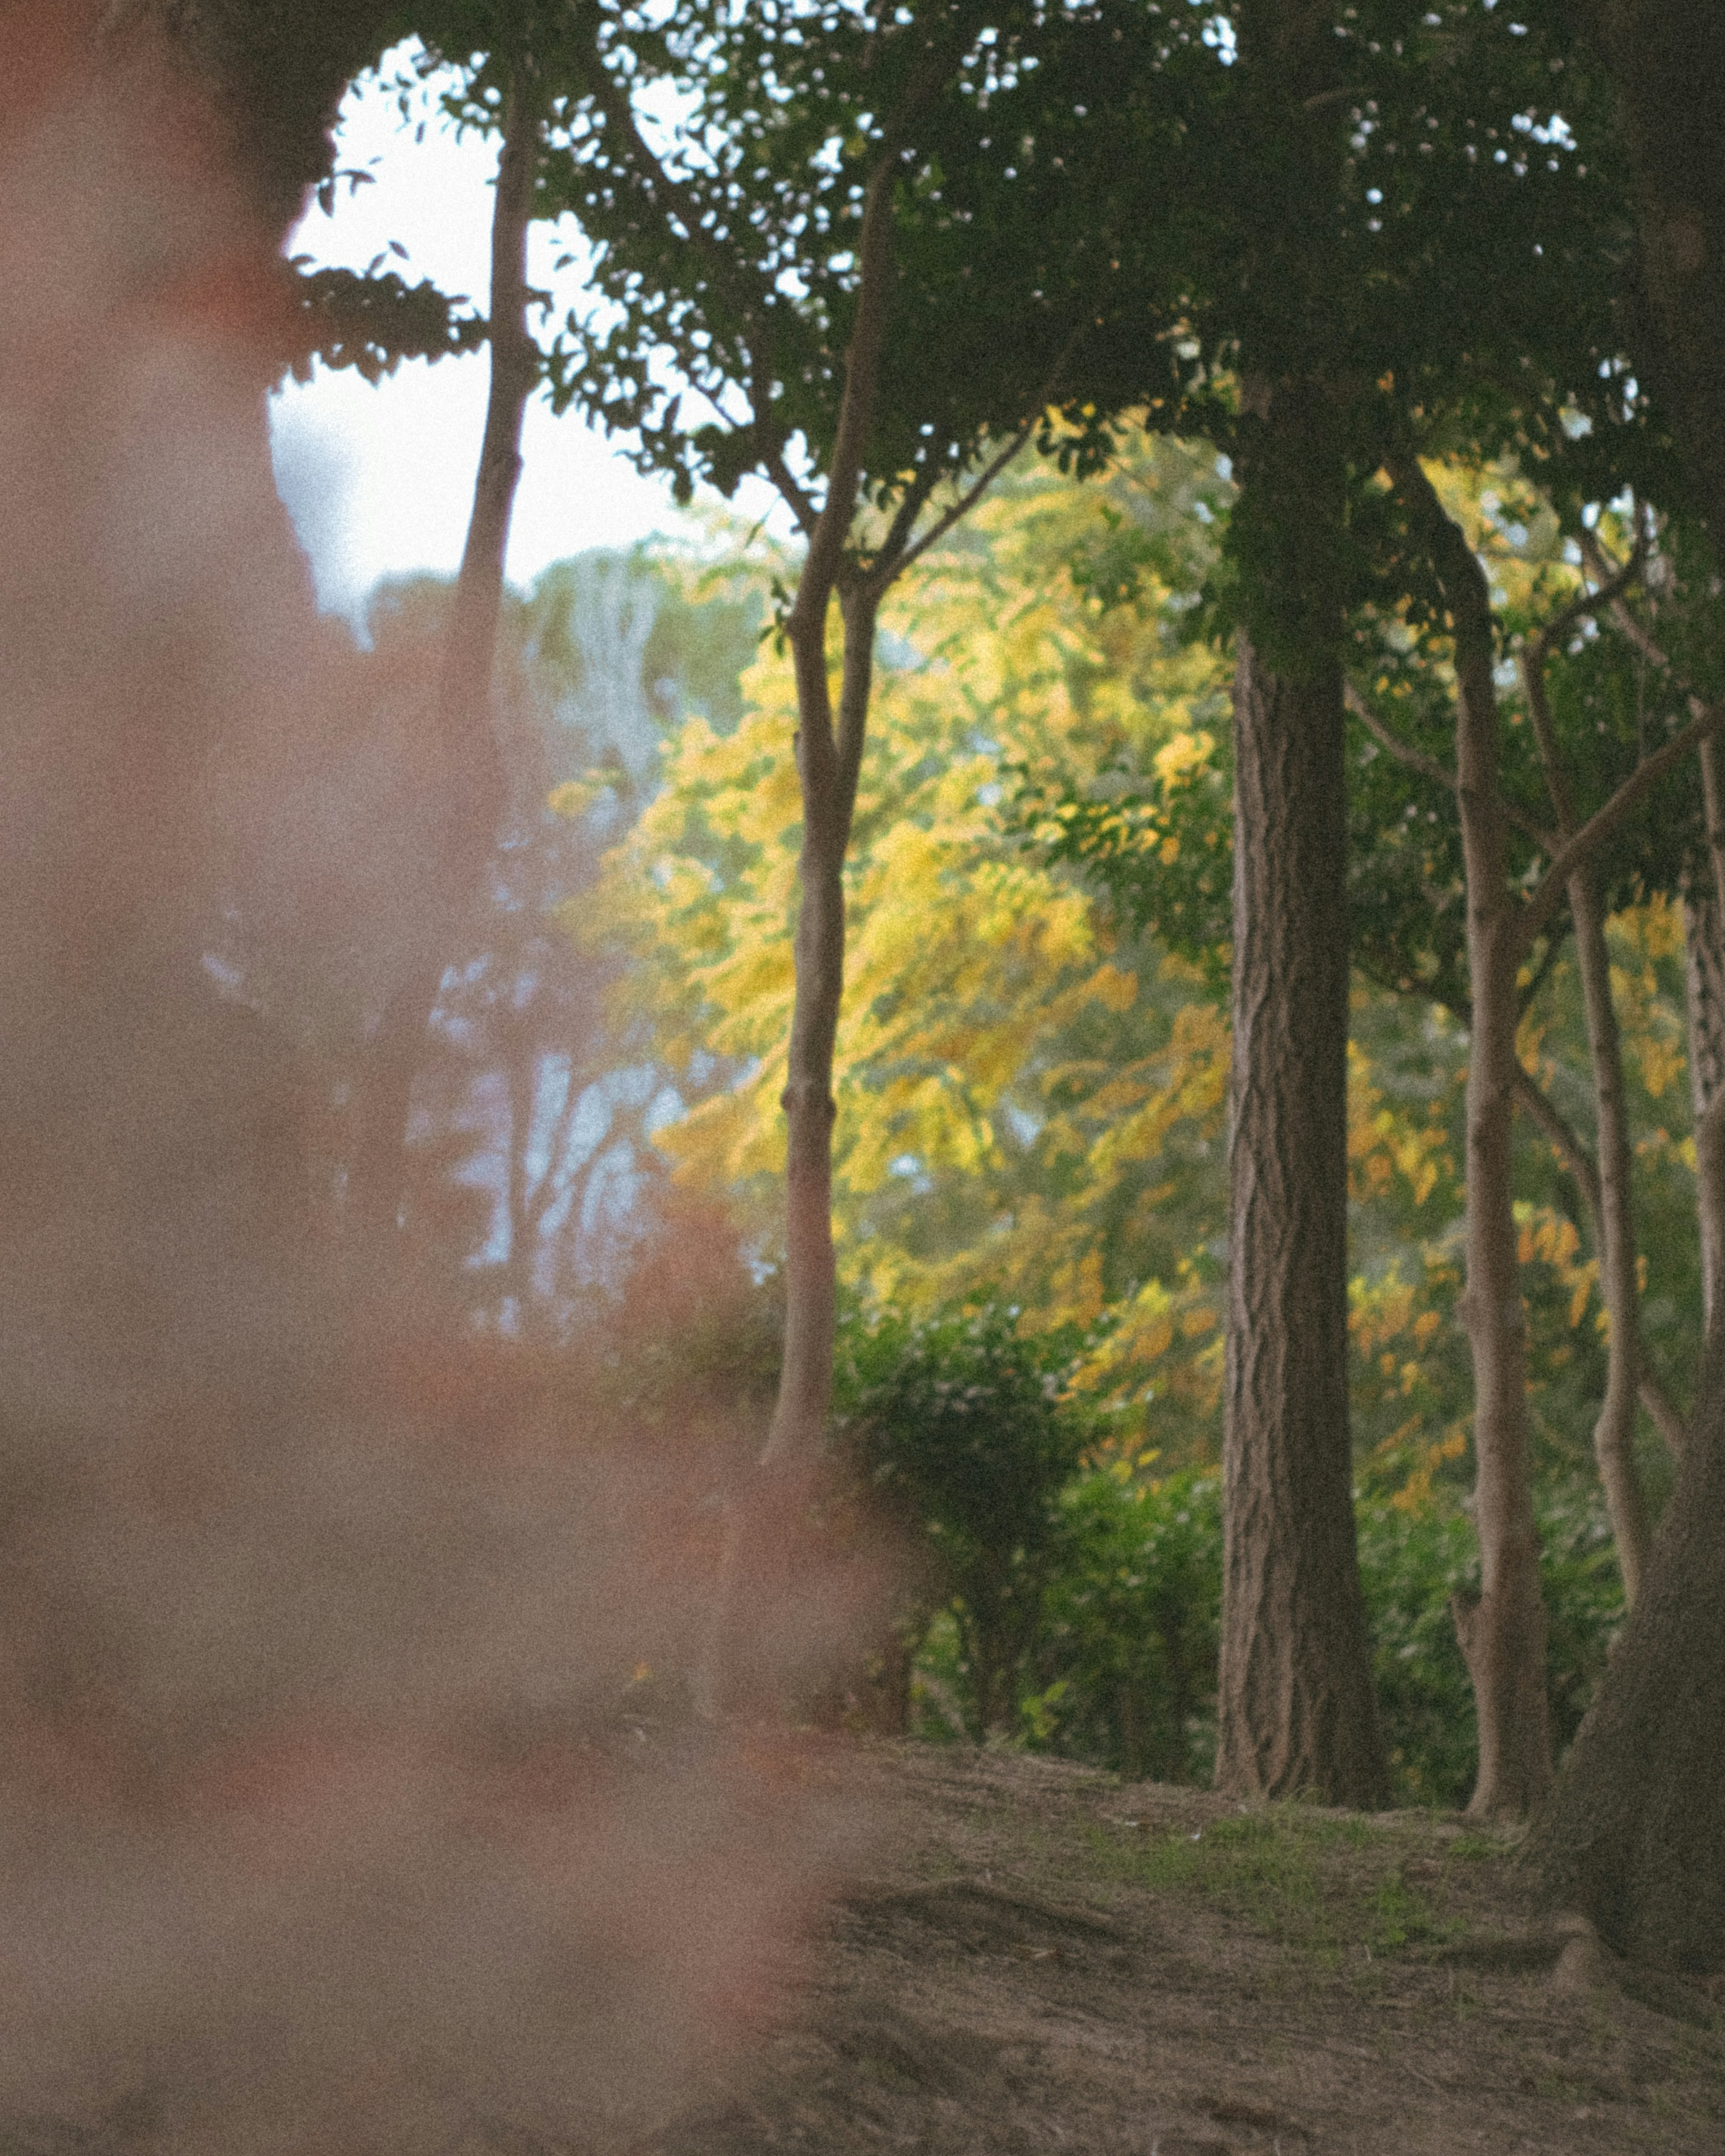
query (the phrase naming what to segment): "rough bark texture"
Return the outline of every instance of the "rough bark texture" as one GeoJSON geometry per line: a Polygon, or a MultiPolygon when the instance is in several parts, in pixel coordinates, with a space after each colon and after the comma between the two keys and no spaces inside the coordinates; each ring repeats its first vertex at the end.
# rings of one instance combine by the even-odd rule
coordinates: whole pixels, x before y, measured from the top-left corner
{"type": "Polygon", "coordinates": [[[1636,1959],[1681,1969],[1718,1971],[1725,1963],[1725,1776],[1720,1769],[1721,1732],[1725,1732],[1725,1565],[1720,1563],[1721,1522],[1725,1520],[1725,1381],[1712,1356],[1676,1487],[1663,1518],[1643,1591],[1525,1852],[1548,1904],[1586,1913],[1610,1947],[1636,1959]]]}
{"type": "Polygon", "coordinates": [[[1372,1684],[1355,1541],[1348,1394],[1346,1084],[1348,973],[1343,711],[1339,669],[1326,665],[1301,683],[1276,674],[1243,636],[1235,683],[1235,853],[1229,1284],[1224,1429],[1224,1553],[1217,1784],[1273,1795],[1309,1789],[1338,1804],[1380,1803],[1386,1778],[1372,1684]]]}
{"type": "Polygon", "coordinates": [[[1460,531],[1450,521],[1417,463],[1408,458],[1394,467],[1397,489],[1431,552],[1453,626],[1457,690],[1456,769],[1467,897],[1467,939],[1471,1029],[1466,1097],[1466,1282],[1461,1312],[1469,1335],[1474,1383],[1475,1518],[1482,1568],[1480,1596],[1455,1602],[1456,1630],[1475,1691],[1479,1732],[1479,1775],[1469,1810],[1475,1816],[1526,1816],[1545,1794],[1552,1773],[1545,1666],[1546,1633],[1527,1417],[1525,1335],[1512,1173],[1512,1137],[1517,1084],[1517,970],[1527,949],[1527,925],[1507,880],[1507,827],[1498,778],[1498,732],[1491,615],[1484,573],[1460,531]]]}
{"type": "Polygon", "coordinates": [[[1324,316],[1332,272],[1328,218],[1341,169],[1337,40],[1300,0],[1245,0],[1235,12],[1240,80],[1266,170],[1243,205],[1251,224],[1242,329],[1241,427],[1235,464],[1241,487],[1231,531],[1245,601],[1235,684],[1235,843],[1229,1265],[1224,1417],[1224,1569],[1217,1784],[1266,1794],[1310,1789],[1342,1804],[1381,1802],[1387,1779],[1358,1569],[1348,1394],[1346,1087],[1348,953],[1340,580],[1344,466],[1324,357],[1309,341],[1324,316]]]}
{"type": "Polygon", "coordinates": [[[1690,1078],[1697,1158],[1697,1204],[1703,1286],[1704,1331],[1710,1339],[1718,1317],[1725,1281],[1725,789],[1718,744],[1710,740],[1699,753],[1712,880],[1711,891],[1691,893],[1685,907],[1686,988],[1690,1078]]]}

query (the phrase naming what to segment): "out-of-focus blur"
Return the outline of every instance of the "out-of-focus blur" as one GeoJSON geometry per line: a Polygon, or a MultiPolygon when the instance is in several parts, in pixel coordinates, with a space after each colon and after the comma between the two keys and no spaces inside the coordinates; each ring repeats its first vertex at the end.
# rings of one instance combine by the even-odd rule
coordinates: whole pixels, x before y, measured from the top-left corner
{"type": "MultiPolygon", "coordinates": [[[[625,2146],[781,2003],[839,1818],[829,1770],[784,1737],[710,1730],[691,1711],[725,1511],[752,1439],[743,1389],[606,1389],[616,1344],[570,1349],[474,1330],[399,1256],[399,1209],[359,1206],[367,1055],[401,989],[455,950],[507,806],[491,763],[437,737],[429,680],[321,623],[270,470],[264,402],[279,340],[280,208],[235,173],[232,128],[151,11],[40,3],[0,8],[0,2119],[46,2113],[136,2144],[194,2152],[625,2146]]],[[[751,1594],[743,1645],[761,1699],[809,1684],[843,1638],[854,1590],[788,1556],[751,1594]]],[[[621,1308],[724,1332],[747,1279],[721,1224],[669,1236],[621,1308]]]]}

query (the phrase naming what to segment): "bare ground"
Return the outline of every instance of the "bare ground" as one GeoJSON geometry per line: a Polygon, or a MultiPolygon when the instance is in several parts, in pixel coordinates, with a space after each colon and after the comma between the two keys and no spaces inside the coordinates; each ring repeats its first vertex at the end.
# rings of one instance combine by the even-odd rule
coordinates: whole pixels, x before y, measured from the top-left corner
{"type": "Polygon", "coordinates": [[[711,2099],[645,2143],[654,2156],[747,2156],[778,2149],[995,2156],[1062,2149],[1106,2156],[1451,2156],[1457,2151],[1717,2156],[1725,2148],[1725,2040],[1706,1989],[1614,1964],[1591,1938],[1529,1919],[1507,1845],[1430,1813],[1358,1816],[1298,1805],[1245,1809],[1203,1791],[1118,1782],[1071,1765],[1002,1753],[909,1746],[875,1748],[861,1761],[870,1810],[885,1827],[831,1905],[794,2017],[711,2099]]]}

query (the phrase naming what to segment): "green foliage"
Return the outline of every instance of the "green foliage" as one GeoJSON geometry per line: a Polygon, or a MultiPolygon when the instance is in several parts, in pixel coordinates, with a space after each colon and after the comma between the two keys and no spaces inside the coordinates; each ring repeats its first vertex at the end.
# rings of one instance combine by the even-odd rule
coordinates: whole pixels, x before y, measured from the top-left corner
{"type": "MultiPolygon", "coordinates": [[[[916,1623],[927,1675],[973,1736],[1011,1729],[1031,1748],[1081,1758],[1135,1779],[1204,1780],[1212,1758],[1223,1537],[1219,1476],[1200,1467],[1151,1480],[1126,1460],[1072,1470],[1086,1431],[1058,1400],[1059,1344],[1024,1339],[1007,1312],[997,1310],[847,1328],[840,1363],[846,1431],[875,1487],[908,1532],[922,1535],[937,1556],[936,1589],[916,1623]],[[953,1625],[927,1630],[938,1596],[949,1594],[953,1625]]],[[[1399,1803],[1455,1808],[1466,1803],[1476,1767],[1473,1695],[1455,1632],[1452,1598],[1478,1592],[1478,1558],[1471,1524],[1452,1487],[1420,1474],[1361,1491],[1355,1509],[1378,1694],[1399,1803]]],[[[1538,1494],[1548,1623],[1548,1686],[1558,1743],[1573,1738],[1623,1615],[1620,1585],[1597,1486],[1569,1473],[1548,1478],[1538,1494]]]]}
{"type": "Polygon", "coordinates": [[[1134,1478],[1125,1462],[1077,1477],[1061,1494],[1059,1562],[1044,1596],[1041,1635],[1032,1659],[1036,1693],[1022,1703],[1024,1727],[1036,1746],[1107,1765],[1129,1778],[1176,1782],[1205,1779],[1214,1753],[1214,1707],[1220,1589],[1220,1483],[1214,1471],[1189,1469],[1155,1482],[1134,1478]]]}
{"type": "Polygon", "coordinates": [[[393,270],[380,270],[377,263],[365,274],[342,268],[309,268],[306,258],[295,258],[291,341],[281,357],[287,370],[297,382],[310,381],[315,360],[332,369],[352,369],[373,385],[394,371],[404,359],[438,359],[478,351],[486,343],[490,327],[482,315],[457,311],[465,303],[450,299],[427,280],[411,286],[393,270]]]}
{"type": "Polygon", "coordinates": [[[973,1724],[978,1735],[1010,1724],[1024,1661],[1038,1630],[1042,1594],[1062,1543],[1059,1497],[1091,1431],[1086,1419],[1061,1397],[1072,1343],[1046,1336],[1025,1337],[1012,1308],[987,1305],[919,1319],[852,1320],[841,1332],[835,1375],[839,1437],[862,1478],[887,1512],[927,1538],[942,1598],[951,1599],[962,1643],[973,1724]]]}

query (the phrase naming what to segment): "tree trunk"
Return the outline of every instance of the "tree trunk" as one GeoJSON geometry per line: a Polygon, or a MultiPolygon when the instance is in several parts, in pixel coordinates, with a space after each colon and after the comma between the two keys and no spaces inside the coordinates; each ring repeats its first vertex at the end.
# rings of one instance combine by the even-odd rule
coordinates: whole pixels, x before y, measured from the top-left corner
{"type": "Polygon", "coordinates": [[[1466,1094],[1466,1284],[1460,1310],[1470,1337],[1475,1392],[1476,1522],[1481,1563],[1481,1595],[1454,1601],[1457,1633],[1475,1691],[1479,1729],[1479,1775],[1469,1810],[1474,1817],[1526,1816],[1546,1794],[1552,1774],[1545,1667],[1546,1630],[1527,1419],[1525,1341],[1512,1174],[1512,1136],[1517,1083],[1517,970],[1526,948],[1526,931],[1507,879],[1507,828],[1498,779],[1498,729],[1491,602],[1482,569],[1413,458],[1392,466],[1397,490],[1430,549],[1451,619],[1457,685],[1457,788],[1464,857],[1471,1032],[1466,1094]]]}
{"type": "Polygon", "coordinates": [[[1602,1297],[1609,1326],[1607,1384],[1594,1435],[1595,1455],[1609,1513],[1626,1601],[1632,1605],[1639,1593],[1646,1561],[1650,1532],[1646,1502],[1633,1450],[1642,1356],[1639,1321],[1639,1266],[1632,1200],[1632,1150],[1620,1035],[1611,990],[1604,917],[1592,870],[1584,865],[1568,880],[1596,1101],[1599,1194],[1598,1255],[1602,1297]]]}
{"type": "Polygon", "coordinates": [[[444,812],[422,842],[438,855],[446,903],[418,939],[423,955],[397,989],[365,1054],[355,1092],[355,1142],[349,1167],[350,1265],[355,1280],[385,1286],[397,1271],[408,1115],[411,1091],[454,937],[492,853],[504,800],[504,780],[491,713],[491,683],[510,523],[521,466],[521,440],[526,407],[537,381],[537,355],[527,327],[526,252],[537,169],[538,111],[527,69],[516,66],[506,99],[492,224],[489,398],[471,515],[448,629],[433,738],[424,745],[444,812]]]}
{"type": "MultiPolygon", "coordinates": [[[[1270,1796],[1312,1789],[1332,1802],[1368,1806],[1383,1801],[1387,1777],[1373,1688],[1353,1512],[1348,1358],[1346,1056],[1348,1019],[1346,784],[1343,683],[1334,657],[1314,662],[1304,680],[1276,670],[1243,631],[1235,681],[1235,826],[1228,1303],[1224,1424],[1224,1576],[1216,1785],[1270,1796]]],[[[1248,385],[1264,424],[1258,457],[1241,470],[1243,491],[1260,485],[1276,509],[1296,500],[1339,513],[1338,471],[1310,469],[1314,432],[1297,403],[1248,385]]]]}
{"type": "MultiPolygon", "coordinates": [[[[1725,1132],[1716,1121],[1712,978],[1697,978],[1717,947],[1704,913],[1722,897],[1717,891],[1689,924],[1691,1041],[1708,1320],[1698,1393],[1677,1481],[1656,1540],[1643,1591],[1524,1853],[1548,1902],[1584,1912],[1618,1951],[1672,1968],[1717,1971],[1725,1963],[1725,1784],[1718,1758],[1725,1721],[1725,1356],[1720,1335],[1725,1132]]],[[[1670,407],[1717,549],[1725,547],[1725,163],[1716,154],[1719,110],[1725,107],[1725,17],[1712,0],[1577,0],[1576,11],[1612,77],[1640,200],[1642,270],[1651,329],[1637,367],[1670,407]]],[[[1718,831],[1717,767],[1704,763],[1710,841],[1718,831]]]]}
{"type": "Polygon", "coordinates": [[[1725,1286],[1725,786],[1722,786],[1721,753],[1717,742],[1708,741],[1699,752],[1712,891],[1691,894],[1685,905],[1686,1003],[1688,1024],[1689,1069],[1697,1156],[1697,1192],[1702,1276],[1704,1337],[1710,1340],[1720,1312],[1722,1290],[1725,1286]]]}
{"type": "Polygon", "coordinates": [[[836,1265],[831,1219],[834,1056],[842,998],[845,944],[844,869],[858,783],[880,600],[873,588],[858,586],[843,599],[844,646],[838,728],[834,728],[827,701],[826,605],[792,629],[798,695],[798,765],[803,812],[795,956],[796,990],[783,1105],[787,1116],[786,1327],[779,1393],[762,1456],[765,1465],[814,1454],[823,1440],[830,1401],[836,1315],[836,1265]]]}
{"type": "Polygon", "coordinates": [[[1597,1693],[1523,1852],[1548,1905],[1584,1912],[1618,1953],[1681,1970],[1718,1971],[1725,1964],[1725,1776],[1720,1770],[1721,1732],[1725,1731],[1725,1565],[1720,1558],[1721,1522],[1725,1521],[1725,1373],[1711,1354],[1676,1486],[1662,1520],[1641,1596],[1611,1657],[1597,1693]]]}
{"type": "Polygon", "coordinates": [[[1722,557],[1725,555],[1725,160],[1719,156],[1719,116],[1725,108],[1725,13],[1715,0],[1569,0],[1572,13],[1604,68],[1616,96],[1621,138],[1633,175],[1640,231],[1638,317],[1631,324],[1636,372],[1670,412],[1686,454],[1690,485],[1722,557]]]}

